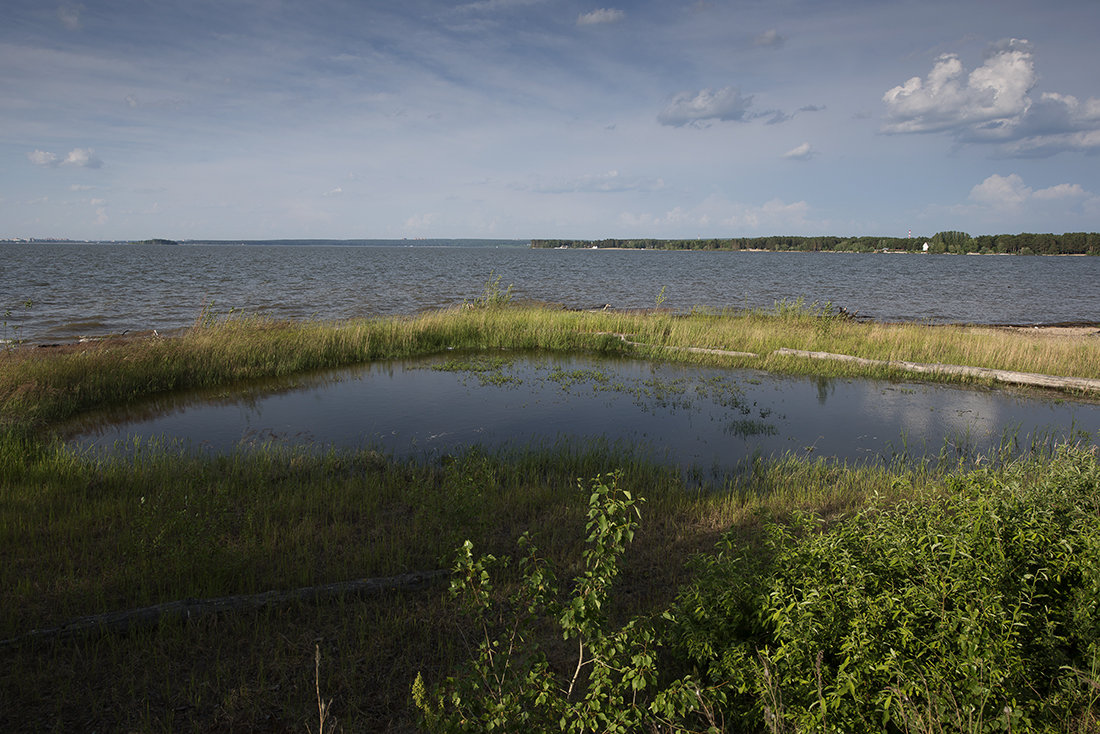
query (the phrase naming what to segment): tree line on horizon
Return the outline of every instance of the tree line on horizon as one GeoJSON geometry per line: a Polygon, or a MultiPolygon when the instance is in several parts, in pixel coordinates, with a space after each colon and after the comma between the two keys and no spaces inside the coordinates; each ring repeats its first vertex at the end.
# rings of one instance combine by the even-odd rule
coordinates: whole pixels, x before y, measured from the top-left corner
{"type": "Polygon", "coordinates": [[[941,231],[932,236],[894,237],[781,236],[689,239],[652,239],[648,238],[583,240],[575,239],[532,239],[532,248],[610,248],[666,250],[755,250],[817,252],[924,252],[926,243],[928,253],[977,254],[1060,255],[1065,254],[1100,255],[1100,233],[1028,233],[972,236],[962,231],[941,231]]]}

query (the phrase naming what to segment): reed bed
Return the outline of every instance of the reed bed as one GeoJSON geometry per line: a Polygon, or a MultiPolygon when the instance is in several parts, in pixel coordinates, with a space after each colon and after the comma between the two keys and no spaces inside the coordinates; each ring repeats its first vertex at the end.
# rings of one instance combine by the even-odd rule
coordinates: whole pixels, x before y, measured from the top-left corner
{"type": "Polygon", "coordinates": [[[594,351],[813,374],[880,377],[900,374],[897,370],[777,356],[772,353],[782,347],[844,354],[871,359],[953,364],[1087,378],[1100,378],[1100,337],[1093,335],[1060,338],[981,327],[859,323],[814,307],[782,305],[767,311],[691,314],[599,312],[575,312],[539,307],[459,308],[420,315],[336,323],[310,322],[283,323],[248,317],[204,321],[177,337],[115,340],[78,348],[9,350],[0,354],[0,415],[6,425],[43,426],[97,407],[128,402],[159,393],[232,384],[245,380],[288,375],[370,361],[414,356],[456,349],[530,349],[594,351]],[[679,351],[686,346],[752,353],[758,357],[725,357],[679,351]]]}

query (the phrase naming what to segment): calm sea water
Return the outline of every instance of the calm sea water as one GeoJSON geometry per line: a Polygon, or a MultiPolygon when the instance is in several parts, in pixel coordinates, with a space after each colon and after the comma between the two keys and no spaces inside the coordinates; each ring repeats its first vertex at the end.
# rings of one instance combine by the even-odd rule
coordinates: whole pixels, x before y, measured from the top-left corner
{"type": "Polygon", "coordinates": [[[652,308],[663,286],[666,307],[686,312],[696,305],[715,309],[768,306],[785,299],[830,302],[870,319],[997,324],[1100,321],[1100,258],[857,254],[579,250],[533,250],[520,243],[491,246],[443,242],[428,244],[185,244],[177,246],[98,244],[0,244],[0,339],[43,343],[136,330],[170,330],[190,325],[208,303],[220,314],[230,310],[290,319],[334,319],[415,312],[456,305],[479,296],[492,271],[514,287],[514,297],[580,308],[609,305],[618,308],[652,308]]]}

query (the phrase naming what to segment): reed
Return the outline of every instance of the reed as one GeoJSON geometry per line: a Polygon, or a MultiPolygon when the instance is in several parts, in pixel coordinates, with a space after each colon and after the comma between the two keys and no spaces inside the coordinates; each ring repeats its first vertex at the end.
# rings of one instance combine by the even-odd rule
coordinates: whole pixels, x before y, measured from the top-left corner
{"type": "Polygon", "coordinates": [[[277,322],[245,317],[201,322],[178,337],[106,342],[81,348],[10,350],[0,354],[0,421],[8,425],[47,425],[87,410],[167,392],[231,384],[245,380],[286,375],[382,359],[402,358],[448,350],[535,349],[628,353],[651,358],[750,367],[809,374],[882,377],[898,374],[896,370],[776,356],[772,352],[782,347],[847,354],[872,359],[956,364],[1066,376],[1100,378],[1100,337],[1086,336],[1053,338],[1044,334],[979,327],[860,323],[804,306],[783,306],[764,311],[672,315],[667,313],[571,312],[554,308],[516,307],[451,309],[414,316],[342,322],[277,322]],[[681,351],[685,346],[754,353],[759,357],[727,357],[681,351]]]}

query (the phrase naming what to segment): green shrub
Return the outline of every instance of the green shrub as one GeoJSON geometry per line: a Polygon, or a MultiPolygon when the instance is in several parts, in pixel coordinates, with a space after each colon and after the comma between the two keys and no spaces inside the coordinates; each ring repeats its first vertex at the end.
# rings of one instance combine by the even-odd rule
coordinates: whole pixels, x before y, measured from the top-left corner
{"type": "Polygon", "coordinates": [[[680,595],[674,609],[676,650],[690,660],[709,684],[724,688],[728,698],[726,720],[732,731],[973,731],[1066,731],[1075,720],[1082,727],[1096,726],[1094,670],[1100,658],[1100,475],[1094,455],[1066,449],[1039,481],[1032,481],[1022,466],[1006,472],[978,471],[949,480],[947,497],[882,508],[873,506],[830,528],[815,515],[800,516],[789,526],[770,525],[764,549],[750,552],[727,540],[725,551],[701,561],[701,577],[680,595]]]}

